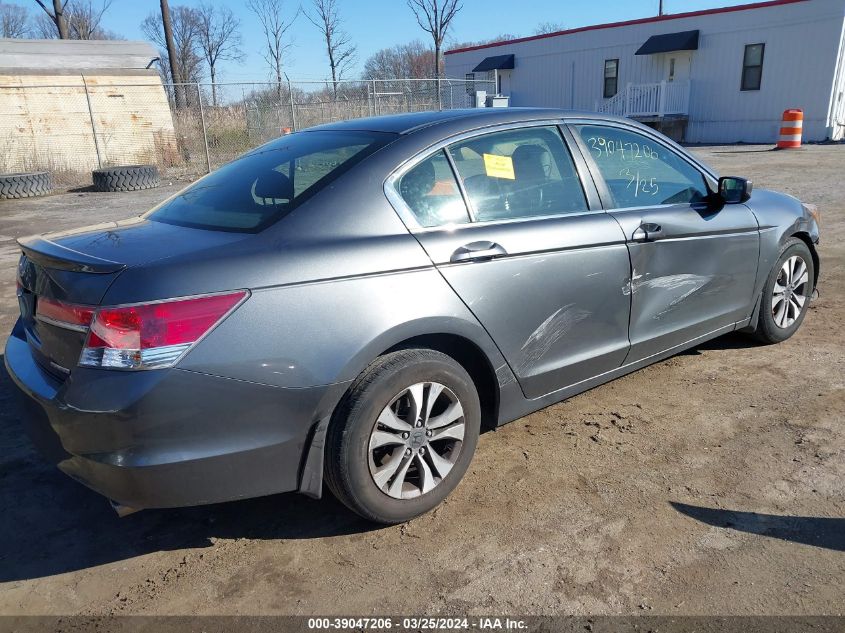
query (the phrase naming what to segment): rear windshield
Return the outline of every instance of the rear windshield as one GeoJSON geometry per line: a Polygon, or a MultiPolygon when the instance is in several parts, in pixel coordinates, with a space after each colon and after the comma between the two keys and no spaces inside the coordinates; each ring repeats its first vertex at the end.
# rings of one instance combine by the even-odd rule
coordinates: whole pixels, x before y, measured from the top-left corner
{"type": "Polygon", "coordinates": [[[147,214],[146,219],[195,228],[242,232],[258,232],[284,216],[367,156],[397,137],[393,134],[363,131],[313,131],[293,134],[261,147],[209,174],[147,214]]]}

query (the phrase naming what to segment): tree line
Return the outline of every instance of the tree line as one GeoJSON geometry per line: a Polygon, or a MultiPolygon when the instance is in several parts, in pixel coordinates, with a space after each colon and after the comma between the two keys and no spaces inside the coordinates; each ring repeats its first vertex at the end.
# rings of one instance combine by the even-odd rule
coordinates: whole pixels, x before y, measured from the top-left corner
{"type": "MultiPolygon", "coordinates": [[[[241,19],[228,7],[205,0],[197,6],[169,5],[168,0],[160,0],[160,9],[149,14],[141,24],[141,30],[159,49],[163,79],[174,83],[199,82],[207,77],[212,85],[212,100],[216,105],[219,65],[223,62],[238,62],[244,57],[241,19]]],[[[272,81],[280,87],[286,80],[285,70],[292,43],[290,36],[292,27],[303,19],[319,31],[328,68],[327,78],[336,94],[340,80],[347,79],[358,60],[358,49],[344,25],[341,0],[304,0],[304,4],[296,5],[290,0],[245,0],[244,7],[257,17],[263,38],[257,44],[272,81]]],[[[454,20],[463,8],[461,0],[405,0],[409,19],[415,20],[428,42],[419,39],[379,50],[364,61],[361,78],[384,80],[412,78],[441,78],[443,71],[443,50],[454,20]]],[[[103,28],[101,22],[115,0],[35,0],[32,13],[24,6],[0,1],[0,36],[10,38],[85,39],[122,39],[120,35],[103,28]]],[[[535,33],[549,32],[563,28],[559,23],[542,23],[535,33]]],[[[485,43],[481,42],[452,42],[455,47],[485,43]]],[[[515,35],[505,34],[493,39],[514,39],[515,35]]]]}
{"type": "Polygon", "coordinates": [[[106,0],[96,3],[92,0],[35,0],[35,13],[21,5],[0,2],[0,38],[63,39],[88,40],[122,39],[119,35],[101,27],[103,17],[113,3],[113,0],[106,0]]]}
{"type": "MultiPolygon", "coordinates": [[[[142,24],[142,32],[161,48],[167,78],[175,83],[199,81],[207,71],[213,85],[216,80],[216,64],[221,61],[237,61],[243,57],[240,21],[229,8],[202,3],[199,8],[175,5],[171,8],[167,0],[160,0],[161,11],[149,15],[142,24]]],[[[292,42],[289,36],[292,28],[300,20],[308,21],[320,33],[332,88],[337,93],[339,83],[349,75],[358,60],[358,50],[344,24],[341,11],[342,0],[309,0],[303,5],[295,6],[287,0],[246,0],[244,6],[258,19],[262,35],[259,50],[272,80],[277,84],[279,92],[287,77],[285,71],[292,42]]],[[[362,79],[440,78],[443,70],[442,52],[445,39],[455,17],[463,9],[460,0],[406,0],[407,7],[419,26],[431,39],[430,45],[417,41],[380,50],[364,61],[362,79]]]]}

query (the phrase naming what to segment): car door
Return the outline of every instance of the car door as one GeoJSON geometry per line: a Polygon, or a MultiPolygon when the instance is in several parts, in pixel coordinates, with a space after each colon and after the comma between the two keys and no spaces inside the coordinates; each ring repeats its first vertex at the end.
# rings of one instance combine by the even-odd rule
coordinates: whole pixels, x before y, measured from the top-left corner
{"type": "Polygon", "coordinates": [[[617,222],[602,210],[582,157],[574,160],[562,137],[562,130],[552,123],[512,126],[463,136],[441,144],[388,182],[410,228],[444,277],[482,324],[500,348],[528,398],[535,398],[619,367],[629,350],[627,331],[630,303],[626,293],[630,267],[624,236],[617,222]]]}
{"type": "Polygon", "coordinates": [[[632,264],[630,337],[631,349],[627,362],[634,362],[715,332],[732,329],[735,323],[750,316],[759,255],[759,227],[750,209],[744,205],[715,206],[704,172],[692,161],[651,134],[623,124],[585,121],[571,124],[571,129],[588,161],[608,213],[618,221],[626,236],[632,264]]]}

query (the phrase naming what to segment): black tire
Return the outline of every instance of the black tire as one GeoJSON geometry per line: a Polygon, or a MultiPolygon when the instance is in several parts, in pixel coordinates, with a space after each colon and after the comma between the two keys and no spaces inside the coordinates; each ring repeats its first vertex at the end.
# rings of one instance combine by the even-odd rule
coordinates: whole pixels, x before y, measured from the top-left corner
{"type": "Polygon", "coordinates": [[[784,341],[791,337],[798,329],[805,318],[813,292],[815,277],[814,261],[808,246],[801,240],[797,238],[790,238],[784,245],[779,256],[768,277],[763,289],[755,337],[762,342],[772,344],[784,341]],[[785,262],[796,256],[800,257],[804,262],[807,268],[808,278],[805,286],[801,290],[801,294],[806,298],[794,322],[785,327],[779,326],[773,313],[772,299],[775,287],[785,262]]]}
{"type": "Polygon", "coordinates": [[[6,174],[0,175],[0,199],[18,199],[39,196],[48,194],[52,192],[53,187],[51,175],[47,172],[34,172],[30,173],[22,173],[6,174]]]}
{"type": "Polygon", "coordinates": [[[92,171],[93,184],[96,191],[103,192],[119,192],[143,190],[158,187],[160,183],[159,173],[157,167],[153,165],[133,165],[129,166],[120,166],[98,169],[92,171]]]}
{"type": "Polygon", "coordinates": [[[432,510],[450,494],[465,474],[474,453],[480,431],[481,412],[478,394],[471,378],[464,368],[449,356],[429,349],[405,349],[379,357],[356,380],[334,413],[327,435],[325,469],[326,483],[337,498],[353,511],[370,521],[385,524],[401,523],[432,510]],[[465,433],[452,469],[429,491],[411,499],[401,499],[390,496],[377,486],[370,471],[370,435],[380,414],[402,391],[420,382],[437,382],[448,388],[459,401],[462,408],[465,433]]]}

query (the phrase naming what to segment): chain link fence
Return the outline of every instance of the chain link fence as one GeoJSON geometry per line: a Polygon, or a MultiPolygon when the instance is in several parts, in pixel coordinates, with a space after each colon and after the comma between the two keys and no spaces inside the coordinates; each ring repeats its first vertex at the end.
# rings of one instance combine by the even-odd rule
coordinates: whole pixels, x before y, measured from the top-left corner
{"type": "Polygon", "coordinates": [[[290,132],[330,122],[364,117],[430,110],[476,107],[478,92],[493,93],[494,82],[444,79],[369,81],[198,84],[163,84],[154,76],[137,77],[129,84],[124,77],[79,77],[62,84],[0,86],[0,173],[50,171],[57,186],[68,188],[91,185],[91,169],[120,165],[155,164],[168,179],[193,179],[259,145],[290,132]]]}

